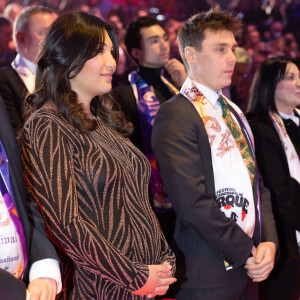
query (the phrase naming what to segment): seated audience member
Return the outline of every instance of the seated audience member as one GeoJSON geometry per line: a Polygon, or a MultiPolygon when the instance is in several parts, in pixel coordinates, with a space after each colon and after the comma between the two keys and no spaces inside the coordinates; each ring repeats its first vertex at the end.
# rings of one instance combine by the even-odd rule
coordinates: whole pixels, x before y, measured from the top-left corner
{"type": "Polygon", "coordinates": [[[60,268],[56,252],[53,246],[48,239],[45,233],[43,220],[37,209],[36,205],[32,205],[28,211],[25,207],[25,195],[22,176],[22,166],[19,151],[6,109],[1,96],[0,99],[0,237],[0,300],[15,300],[36,299],[54,300],[56,293],[60,292],[61,288],[60,268]],[[29,220],[28,214],[32,219],[29,220]]]}
{"type": "Polygon", "coordinates": [[[12,28],[11,23],[8,19],[3,16],[0,16],[0,67],[7,66],[12,62],[16,55],[15,51],[13,51],[10,47],[10,43],[12,40],[12,28]]]}
{"type": "Polygon", "coordinates": [[[20,140],[25,182],[39,207],[45,220],[47,230],[51,239],[58,249],[63,268],[63,292],[58,299],[138,300],[165,294],[170,285],[177,280],[172,276],[175,258],[164,237],[149,203],[148,192],[150,169],[148,160],[126,137],[132,130],[131,124],[126,122],[123,113],[115,109],[116,105],[110,95],[112,76],[115,70],[118,56],[118,45],[116,35],[109,26],[97,17],[80,12],[73,12],[61,16],[52,24],[43,44],[37,60],[37,76],[35,92],[27,97],[30,115],[20,134],[20,140]]]}
{"type": "Polygon", "coordinates": [[[270,189],[274,215],[279,237],[280,254],[279,261],[274,268],[266,282],[268,298],[270,300],[281,299],[298,300],[300,289],[300,256],[299,252],[300,238],[300,160],[300,112],[296,107],[300,105],[300,73],[298,68],[290,59],[282,57],[268,59],[262,64],[256,75],[251,88],[249,112],[250,116],[250,123],[254,136],[255,146],[258,164],[265,185],[270,189]]]}
{"type": "Polygon", "coordinates": [[[124,113],[133,124],[135,128],[131,140],[148,158],[151,164],[152,170],[150,185],[153,204],[162,228],[168,242],[171,243],[175,224],[175,216],[169,200],[164,190],[163,184],[161,180],[151,145],[151,134],[154,117],[160,105],[176,94],[187,76],[184,65],[176,59],[169,59],[170,51],[170,47],[165,30],[161,26],[155,18],[146,16],[140,18],[129,24],[125,37],[125,44],[129,53],[138,64],[138,68],[130,73],[128,81],[125,85],[116,90],[116,98],[120,104],[124,113]]]}
{"type": "Polygon", "coordinates": [[[49,27],[54,20],[51,9],[41,6],[29,6],[20,13],[14,22],[13,35],[18,54],[10,66],[0,69],[0,94],[1,94],[7,109],[11,122],[16,134],[17,134],[18,129],[22,128],[24,121],[22,114],[22,110],[26,94],[34,90],[36,68],[35,59],[41,42],[49,27]]]}

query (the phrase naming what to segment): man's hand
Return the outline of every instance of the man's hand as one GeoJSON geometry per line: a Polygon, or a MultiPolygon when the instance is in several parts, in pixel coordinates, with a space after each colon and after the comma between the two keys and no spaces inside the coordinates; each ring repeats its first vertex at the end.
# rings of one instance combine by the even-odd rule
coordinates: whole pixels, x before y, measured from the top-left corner
{"type": "Polygon", "coordinates": [[[253,279],[253,282],[259,282],[264,280],[268,277],[274,266],[274,262],[276,253],[276,247],[274,243],[272,242],[264,242],[259,245],[256,250],[253,257],[248,258],[245,267],[246,268],[248,272],[247,273],[249,277],[253,279]]]}
{"type": "Polygon", "coordinates": [[[149,271],[149,276],[147,281],[143,287],[136,291],[132,292],[133,294],[142,296],[146,294],[148,298],[152,298],[156,296],[157,295],[164,295],[167,291],[169,287],[169,285],[175,282],[176,282],[176,278],[172,277],[172,267],[169,262],[164,262],[163,264],[159,265],[148,265],[149,271]]]}
{"type": "Polygon", "coordinates": [[[56,281],[54,279],[50,278],[39,278],[30,282],[28,286],[28,290],[30,294],[30,300],[54,300],[56,295],[57,287],[56,281]]]}
{"type": "Polygon", "coordinates": [[[168,62],[165,66],[165,67],[167,71],[170,75],[175,84],[179,87],[181,87],[187,77],[187,73],[185,67],[180,61],[175,58],[173,58],[168,61],[168,62]]]}

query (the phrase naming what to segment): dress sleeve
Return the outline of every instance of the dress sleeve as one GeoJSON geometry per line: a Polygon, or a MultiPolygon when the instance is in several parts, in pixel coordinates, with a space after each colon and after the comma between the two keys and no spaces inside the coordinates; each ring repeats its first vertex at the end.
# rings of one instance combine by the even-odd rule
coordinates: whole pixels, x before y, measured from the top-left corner
{"type": "Polygon", "coordinates": [[[140,263],[131,261],[104,237],[95,226],[83,219],[79,212],[71,144],[65,127],[58,124],[56,120],[40,118],[28,123],[20,137],[21,154],[24,167],[24,177],[25,183],[29,188],[33,198],[38,204],[46,224],[47,231],[52,241],[76,263],[90,272],[94,273],[130,291],[135,291],[144,285],[148,277],[148,267],[140,263]]]}

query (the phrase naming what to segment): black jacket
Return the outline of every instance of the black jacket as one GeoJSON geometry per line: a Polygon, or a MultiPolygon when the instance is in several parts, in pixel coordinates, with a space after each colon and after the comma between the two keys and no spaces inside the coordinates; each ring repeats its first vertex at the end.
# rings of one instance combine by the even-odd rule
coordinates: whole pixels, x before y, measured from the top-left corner
{"type": "MultiPolygon", "coordinates": [[[[177,220],[175,232],[175,240],[177,248],[177,274],[179,284],[186,288],[206,288],[225,287],[232,288],[232,282],[242,278],[246,280],[247,276],[244,265],[250,254],[253,244],[257,245],[260,238],[259,222],[256,214],[255,232],[252,239],[233,221],[227,218],[221,211],[215,199],[215,193],[214,178],[210,146],[208,137],[202,120],[192,104],[182,94],[178,94],[160,107],[155,119],[152,135],[152,144],[167,191],[177,216],[177,220]],[[224,259],[233,265],[233,270],[226,271],[224,265],[224,259]]],[[[268,190],[260,184],[262,217],[262,241],[270,241],[277,244],[277,235],[268,190]]],[[[257,194],[254,199],[257,208],[257,194]]]]}
{"type": "MultiPolygon", "coordinates": [[[[270,190],[273,209],[279,238],[281,258],[299,258],[299,254],[296,239],[295,230],[300,231],[300,184],[290,176],[287,159],[281,141],[272,121],[269,116],[257,116],[251,118],[249,122],[253,132],[254,136],[257,159],[260,171],[265,184],[270,190]]],[[[292,120],[283,120],[288,134],[300,158],[300,127],[295,124],[292,120]]]]}
{"type": "Polygon", "coordinates": [[[0,98],[0,138],[5,149],[9,163],[9,167],[10,179],[23,227],[26,239],[28,256],[28,262],[23,282],[17,279],[5,270],[0,269],[0,300],[21,300],[26,298],[26,289],[28,280],[28,276],[31,265],[35,262],[43,259],[50,258],[58,260],[56,251],[51,243],[46,236],[44,228],[44,222],[40,214],[36,205],[31,203],[26,210],[25,196],[22,173],[22,167],[19,150],[9,118],[5,107],[2,98],[0,98]]]}

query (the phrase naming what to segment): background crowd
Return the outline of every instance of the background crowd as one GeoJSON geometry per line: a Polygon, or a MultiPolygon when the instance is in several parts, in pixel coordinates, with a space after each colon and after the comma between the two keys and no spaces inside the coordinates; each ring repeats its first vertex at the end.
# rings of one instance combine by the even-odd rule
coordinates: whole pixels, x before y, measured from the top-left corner
{"type": "Polygon", "coordinates": [[[81,1],[75,0],[50,1],[24,0],[11,1],[7,0],[0,0],[0,11],[2,15],[0,21],[0,66],[9,65],[15,56],[15,47],[12,38],[12,23],[16,16],[27,5],[43,5],[51,8],[56,16],[68,11],[79,10],[99,17],[113,24],[118,35],[120,46],[120,57],[117,70],[114,79],[113,86],[117,87],[125,81],[130,70],[135,68],[134,62],[127,53],[124,43],[124,37],[128,23],[140,16],[151,15],[161,21],[167,35],[170,46],[170,58],[174,57],[180,60],[177,42],[177,35],[178,29],[189,16],[196,12],[218,6],[224,9],[229,9],[243,21],[244,31],[237,39],[239,47],[237,54],[237,62],[231,86],[224,93],[228,96],[245,111],[248,104],[248,93],[255,71],[268,58],[283,55],[299,61],[299,53],[300,34],[298,29],[300,21],[300,2],[296,0],[277,0],[263,1],[259,0],[251,1],[247,0],[199,1],[192,0],[188,1],[139,1],[85,0],[81,1]]]}

